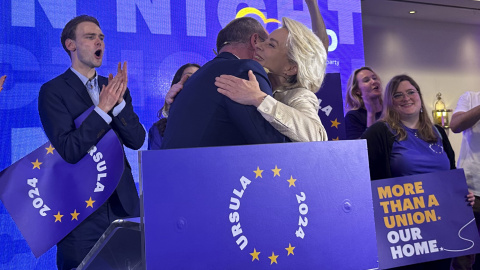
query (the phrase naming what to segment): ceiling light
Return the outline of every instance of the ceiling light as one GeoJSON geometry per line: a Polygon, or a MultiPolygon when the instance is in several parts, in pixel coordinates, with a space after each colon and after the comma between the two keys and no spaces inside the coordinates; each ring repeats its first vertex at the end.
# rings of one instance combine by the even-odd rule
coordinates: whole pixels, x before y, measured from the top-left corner
{"type": "MultiPolygon", "coordinates": [[[[411,14],[415,14],[417,12],[413,10],[408,12],[411,14]]],[[[480,1],[480,0],[476,0],[479,1],[480,1]]]]}

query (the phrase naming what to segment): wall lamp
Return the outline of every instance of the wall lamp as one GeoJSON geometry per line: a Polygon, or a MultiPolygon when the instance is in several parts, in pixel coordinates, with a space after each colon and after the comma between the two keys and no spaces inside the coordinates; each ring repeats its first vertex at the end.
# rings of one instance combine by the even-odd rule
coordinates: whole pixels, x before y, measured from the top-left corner
{"type": "Polygon", "coordinates": [[[451,109],[447,109],[443,100],[442,99],[440,91],[436,96],[436,100],[433,107],[435,109],[432,111],[433,117],[433,123],[441,126],[446,129],[450,128],[449,127],[449,118],[450,114],[452,111],[451,109]]]}

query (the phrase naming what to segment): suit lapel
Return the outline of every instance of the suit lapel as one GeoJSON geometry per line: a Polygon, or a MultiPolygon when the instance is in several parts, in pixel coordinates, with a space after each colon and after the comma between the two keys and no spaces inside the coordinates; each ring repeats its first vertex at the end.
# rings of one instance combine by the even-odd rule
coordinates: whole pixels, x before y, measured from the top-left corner
{"type": "Polygon", "coordinates": [[[93,103],[90,96],[87,91],[85,86],[75,73],[73,73],[69,68],[64,74],[64,78],[66,83],[73,89],[75,90],[75,91],[89,107],[93,105],[93,103]]]}
{"type": "Polygon", "coordinates": [[[107,86],[108,84],[108,79],[99,75],[98,76],[98,82],[100,93],[102,90],[103,85],[107,86]]]}

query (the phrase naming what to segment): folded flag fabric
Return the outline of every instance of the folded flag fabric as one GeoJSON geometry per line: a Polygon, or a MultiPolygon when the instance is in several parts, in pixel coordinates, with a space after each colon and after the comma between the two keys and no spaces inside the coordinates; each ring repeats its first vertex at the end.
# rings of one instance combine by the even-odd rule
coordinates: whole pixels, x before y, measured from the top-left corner
{"type": "MultiPolygon", "coordinates": [[[[0,172],[0,199],[18,227],[36,257],[39,257],[62,239],[107,200],[116,188],[124,169],[123,155],[123,148],[114,131],[110,130],[77,164],[70,164],[63,160],[49,141],[4,170],[0,172]]],[[[76,127],[93,111],[92,107],[75,120],[76,127]]]]}

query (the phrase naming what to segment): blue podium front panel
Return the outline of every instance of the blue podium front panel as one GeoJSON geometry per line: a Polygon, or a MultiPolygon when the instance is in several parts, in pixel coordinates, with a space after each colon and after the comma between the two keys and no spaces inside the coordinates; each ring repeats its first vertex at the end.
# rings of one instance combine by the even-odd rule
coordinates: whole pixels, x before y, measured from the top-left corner
{"type": "Polygon", "coordinates": [[[271,266],[282,269],[370,269],[378,268],[374,219],[365,140],[347,141],[297,143],[149,151],[142,151],[140,155],[144,202],[147,269],[264,269],[271,266]]]}

